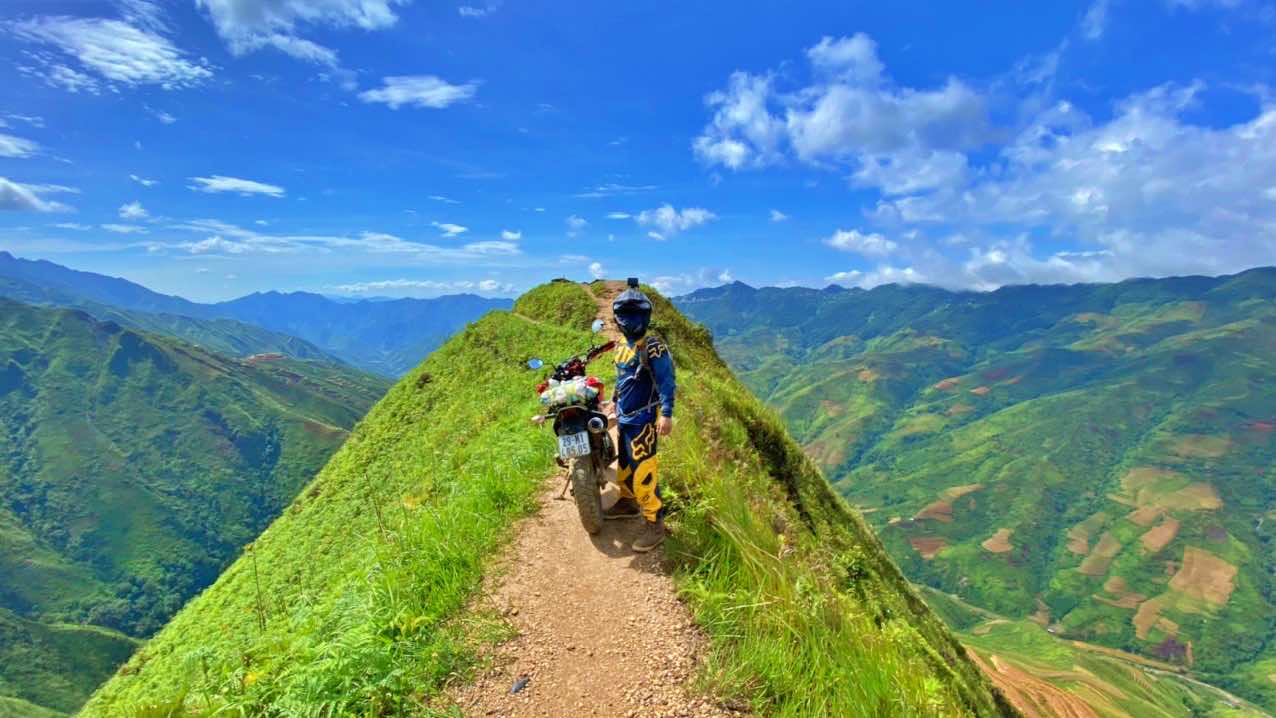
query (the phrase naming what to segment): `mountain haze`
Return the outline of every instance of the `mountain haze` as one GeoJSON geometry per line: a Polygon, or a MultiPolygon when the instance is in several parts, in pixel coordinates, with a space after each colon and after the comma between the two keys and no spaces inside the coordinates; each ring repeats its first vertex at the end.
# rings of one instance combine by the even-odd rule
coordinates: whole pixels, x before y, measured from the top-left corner
{"type": "MultiPolygon", "coordinates": [[[[1043,672],[1047,653],[1066,650],[1045,633],[1138,654],[1169,672],[1184,671],[1276,712],[1276,269],[1255,269],[1235,276],[1133,280],[1110,285],[1014,286],[983,294],[890,284],[870,290],[754,289],[738,283],[681,297],[679,307],[714,331],[717,348],[751,388],[777,411],[841,493],[862,509],[908,577],[957,600],[947,618],[982,633],[978,647],[1037,660],[1043,672]]],[[[1193,715],[1218,699],[1206,691],[1197,699],[1177,696],[1157,709],[1175,715],[1193,715]]],[[[1118,692],[1076,684],[1091,705],[1119,709],[1118,692]]]]}
{"type": "Polygon", "coordinates": [[[0,556],[0,693],[60,711],[71,711],[132,652],[136,640],[158,629],[187,599],[212,581],[226,564],[285,506],[387,386],[383,379],[328,361],[303,362],[274,355],[243,360],[221,356],[173,339],[98,320],[83,311],[31,306],[0,298],[0,556]]]}
{"type": "Polygon", "coordinates": [[[339,301],[308,292],[257,293],[226,302],[203,304],[158,293],[123,279],[74,270],[43,260],[24,260],[0,250],[0,295],[23,301],[81,308],[103,319],[116,319],[147,330],[164,332],[223,353],[250,353],[278,352],[301,359],[319,358],[316,353],[330,355],[364,370],[396,378],[458,330],[491,309],[510,307],[509,300],[457,294],[430,299],[339,301]],[[252,325],[256,331],[242,329],[226,320],[252,325]]]}

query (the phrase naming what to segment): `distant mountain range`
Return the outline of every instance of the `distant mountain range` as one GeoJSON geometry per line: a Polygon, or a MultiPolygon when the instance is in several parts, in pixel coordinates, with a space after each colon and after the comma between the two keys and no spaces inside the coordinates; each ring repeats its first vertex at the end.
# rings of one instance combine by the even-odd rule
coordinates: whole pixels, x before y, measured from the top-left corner
{"type": "Polygon", "coordinates": [[[25,302],[82,308],[100,319],[111,319],[127,326],[170,334],[215,351],[236,355],[276,352],[304,360],[332,356],[354,366],[387,377],[396,377],[407,371],[458,330],[493,309],[508,309],[513,302],[464,294],[425,299],[336,300],[312,293],[257,293],[227,302],[203,304],[156,292],[123,279],[70,269],[51,262],[20,259],[0,250],[0,295],[25,302]]]}
{"type": "Polygon", "coordinates": [[[61,711],[71,711],[133,650],[136,640],[159,628],[187,599],[206,586],[274,518],[344,440],[348,432],[390,385],[387,380],[329,361],[298,361],[275,353],[242,359],[219,355],[170,338],[95,319],[83,310],[31,306],[0,298],[0,580],[0,694],[61,711]]]}
{"type": "MultiPolygon", "coordinates": [[[[1023,656],[1102,713],[1147,714],[1138,678],[1123,688],[1104,687],[1054,662],[1073,645],[1048,640],[1046,633],[1130,652],[1171,671],[1183,670],[1276,712],[1276,268],[1230,276],[1135,280],[1108,285],[1018,286],[982,293],[890,285],[869,290],[757,289],[739,283],[695,292],[676,301],[685,313],[708,326],[720,353],[754,391],[773,407],[843,495],[863,510],[907,575],[970,609],[943,611],[950,619],[961,614],[971,642],[1002,657],[1023,656]]],[[[1178,695],[1155,706],[1162,715],[1190,715],[1204,707],[1178,695]]]]}

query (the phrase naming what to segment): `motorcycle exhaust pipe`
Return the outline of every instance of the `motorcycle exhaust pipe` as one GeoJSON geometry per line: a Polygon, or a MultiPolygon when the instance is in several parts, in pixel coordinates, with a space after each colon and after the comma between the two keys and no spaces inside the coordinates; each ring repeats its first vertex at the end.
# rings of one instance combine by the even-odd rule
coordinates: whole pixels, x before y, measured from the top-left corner
{"type": "Polygon", "coordinates": [[[606,422],[600,417],[595,416],[588,419],[587,426],[589,431],[596,434],[603,433],[606,429],[606,422]]]}

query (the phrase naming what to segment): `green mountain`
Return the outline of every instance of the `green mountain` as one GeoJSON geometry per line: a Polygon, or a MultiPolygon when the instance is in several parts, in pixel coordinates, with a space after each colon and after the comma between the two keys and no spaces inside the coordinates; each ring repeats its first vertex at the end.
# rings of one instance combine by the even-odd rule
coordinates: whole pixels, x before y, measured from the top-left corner
{"type": "MultiPolygon", "coordinates": [[[[540,406],[532,390],[541,375],[523,367],[528,356],[563,357],[588,345],[600,284],[590,287],[559,281],[521,297],[511,312],[492,312],[446,343],[400,381],[371,411],[324,469],[247,551],[138,652],[86,705],[83,716],[158,715],[458,715],[459,707],[440,705],[443,682],[470,676],[478,650],[505,630],[499,616],[469,610],[489,560],[510,536],[513,520],[530,512],[543,481],[555,473],[552,434],[527,422],[540,406]]],[[[839,499],[777,421],[733,376],[712,348],[708,334],[656,296],[656,321],[679,366],[679,429],[661,449],[674,534],[665,546],[677,585],[711,640],[702,686],[763,716],[1011,716],[1015,714],[895,568],[863,521],[839,499]]]]}
{"type": "Polygon", "coordinates": [[[235,355],[276,352],[302,359],[322,358],[313,352],[326,353],[361,369],[388,377],[399,377],[465,325],[493,309],[509,308],[511,301],[464,294],[425,299],[338,301],[314,293],[256,293],[227,302],[204,304],[155,292],[123,279],[70,269],[45,260],[25,260],[0,250],[0,295],[26,302],[83,308],[96,316],[151,331],[170,334],[212,350],[235,355]],[[257,331],[248,331],[239,324],[251,324],[257,331]]]}
{"type": "Polygon", "coordinates": [[[331,454],[366,410],[387,388],[383,380],[336,364],[260,356],[245,360],[224,357],[175,340],[96,320],[83,311],[36,307],[0,299],[0,575],[0,694],[61,711],[73,711],[133,650],[135,640],[156,631],[191,596],[213,581],[228,562],[269,523],[331,454]]]}
{"type": "Polygon", "coordinates": [[[66,290],[43,286],[19,279],[0,276],[0,296],[28,304],[82,309],[101,321],[113,321],[129,328],[170,336],[211,351],[233,357],[246,357],[259,354],[279,354],[296,359],[323,361],[338,361],[310,342],[232,319],[202,319],[176,314],[130,311],[93,301],[66,290]]]}
{"type": "MultiPolygon", "coordinates": [[[[1109,285],[1007,287],[991,293],[950,292],[930,287],[886,286],[864,290],[754,289],[737,283],[680,298],[680,308],[712,329],[719,351],[754,391],[776,410],[841,493],[864,512],[908,577],[985,612],[979,620],[1034,621],[1057,636],[1142,656],[1276,710],[1276,269],[1255,269],[1232,277],[1135,280],[1109,285]]],[[[1039,642],[1007,638],[1007,650],[1030,658],[1039,642]]],[[[1194,715],[1181,702],[1158,707],[1171,715],[1194,715]]]]}

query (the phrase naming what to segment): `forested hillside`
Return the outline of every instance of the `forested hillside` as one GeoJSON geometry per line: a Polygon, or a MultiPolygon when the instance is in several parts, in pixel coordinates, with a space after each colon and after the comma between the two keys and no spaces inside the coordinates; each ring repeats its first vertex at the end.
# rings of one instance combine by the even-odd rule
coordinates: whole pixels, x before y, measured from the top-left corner
{"type": "Polygon", "coordinates": [[[178,341],[97,320],[82,311],[35,307],[0,299],[0,593],[0,694],[65,712],[73,711],[133,650],[136,640],[157,630],[191,596],[215,579],[224,566],[271,521],[346,437],[349,430],[387,387],[382,379],[337,364],[261,356],[244,360],[221,356],[178,341]]]}
{"type": "Polygon", "coordinates": [[[1023,637],[1034,630],[1128,651],[1190,673],[1276,711],[1276,301],[1276,269],[1257,269],[1232,277],[1135,280],[1112,285],[1018,286],[983,294],[891,285],[865,290],[754,289],[739,284],[698,292],[679,300],[680,308],[712,329],[718,349],[751,388],[773,406],[842,494],[864,511],[909,577],[995,616],[1023,621],[1004,646],[1030,656],[1044,644],[1023,637]]]}

